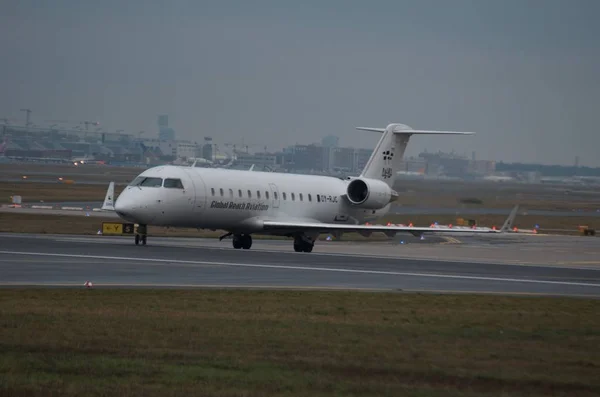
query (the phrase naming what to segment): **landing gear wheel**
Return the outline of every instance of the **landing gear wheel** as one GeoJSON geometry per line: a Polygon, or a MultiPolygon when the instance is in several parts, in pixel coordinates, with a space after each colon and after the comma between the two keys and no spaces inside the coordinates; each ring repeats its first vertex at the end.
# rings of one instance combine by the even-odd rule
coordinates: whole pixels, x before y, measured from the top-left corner
{"type": "Polygon", "coordinates": [[[252,245],[252,239],[250,235],[234,235],[232,243],[234,249],[250,249],[252,245]]]}
{"type": "Polygon", "coordinates": [[[141,243],[142,245],[146,245],[147,239],[147,226],[145,225],[140,224],[135,231],[135,245],[139,245],[141,243]]]}
{"type": "Polygon", "coordinates": [[[234,249],[241,249],[242,247],[242,240],[241,236],[234,236],[232,240],[232,244],[234,249]]]}
{"type": "Polygon", "coordinates": [[[294,251],[297,252],[312,252],[315,243],[311,243],[304,240],[300,238],[296,239],[295,239],[293,246],[294,246],[294,251]]]}
{"type": "Polygon", "coordinates": [[[250,249],[252,245],[252,239],[250,235],[243,235],[242,238],[242,248],[245,249],[250,249]]]}

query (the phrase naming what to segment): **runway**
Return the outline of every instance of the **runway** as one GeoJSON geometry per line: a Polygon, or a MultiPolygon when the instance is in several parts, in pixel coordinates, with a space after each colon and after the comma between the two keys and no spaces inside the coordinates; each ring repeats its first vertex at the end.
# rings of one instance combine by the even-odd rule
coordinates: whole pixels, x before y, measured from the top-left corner
{"type": "MultiPolygon", "coordinates": [[[[321,242],[312,253],[294,253],[290,241],[255,240],[252,250],[233,250],[229,241],[193,239],[149,238],[149,246],[134,246],[130,238],[99,236],[76,236],[0,234],[0,284],[4,286],[27,285],[54,286],[82,286],[85,281],[92,281],[97,288],[112,286],[155,287],[220,287],[350,289],[439,292],[472,292],[514,294],[540,294],[600,297],[600,267],[589,261],[588,266],[571,264],[562,266],[554,262],[546,264],[522,264],[506,258],[483,257],[479,260],[475,257],[462,258],[456,254],[445,257],[433,254],[444,248],[456,249],[474,247],[486,248],[475,239],[468,244],[452,245],[428,244],[400,245],[396,243],[363,243],[321,242]],[[415,255],[430,250],[426,259],[415,255]],[[414,247],[408,253],[406,247],[414,247]]],[[[592,247],[593,240],[585,240],[585,245],[592,247]]]]}

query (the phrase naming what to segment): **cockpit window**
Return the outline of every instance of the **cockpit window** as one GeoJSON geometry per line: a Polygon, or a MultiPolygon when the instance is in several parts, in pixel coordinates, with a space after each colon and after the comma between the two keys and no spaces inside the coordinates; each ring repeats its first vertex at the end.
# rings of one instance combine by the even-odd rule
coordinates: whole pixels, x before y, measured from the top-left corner
{"type": "Polygon", "coordinates": [[[147,177],[142,176],[138,176],[128,185],[131,186],[137,186],[147,177]]]}
{"type": "Polygon", "coordinates": [[[168,178],[164,180],[164,186],[165,188],[169,188],[184,189],[184,187],[180,179],[176,179],[168,178]]]}
{"type": "Polygon", "coordinates": [[[161,178],[151,177],[146,177],[139,185],[139,186],[146,187],[161,187],[162,185],[162,180],[161,178]]]}

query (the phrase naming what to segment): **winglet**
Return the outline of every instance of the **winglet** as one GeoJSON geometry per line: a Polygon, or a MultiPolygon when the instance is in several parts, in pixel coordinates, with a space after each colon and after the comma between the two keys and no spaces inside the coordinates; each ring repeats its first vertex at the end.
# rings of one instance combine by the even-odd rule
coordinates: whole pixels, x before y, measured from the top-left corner
{"type": "Polygon", "coordinates": [[[109,185],[103,204],[101,208],[102,210],[107,211],[114,211],[114,182],[110,182],[109,185]]]}
{"type": "Polygon", "coordinates": [[[510,230],[513,226],[519,207],[519,205],[516,205],[511,212],[500,230],[500,232],[505,232],[510,230]]]}

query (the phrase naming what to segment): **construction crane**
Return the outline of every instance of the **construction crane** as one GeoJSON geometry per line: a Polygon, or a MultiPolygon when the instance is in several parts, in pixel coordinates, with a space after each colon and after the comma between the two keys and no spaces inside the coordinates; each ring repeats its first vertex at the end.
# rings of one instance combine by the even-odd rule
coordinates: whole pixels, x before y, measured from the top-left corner
{"type": "Polygon", "coordinates": [[[25,112],[26,112],[26,127],[29,127],[31,123],[30,122],[30,118],[32,111],[31,109],[20,109],[20,111],[25,112]]]}

